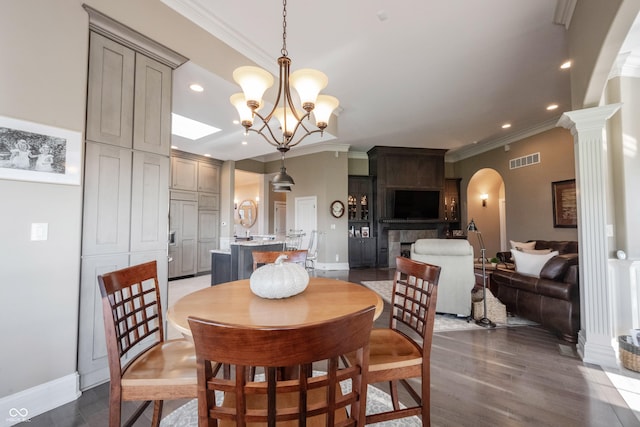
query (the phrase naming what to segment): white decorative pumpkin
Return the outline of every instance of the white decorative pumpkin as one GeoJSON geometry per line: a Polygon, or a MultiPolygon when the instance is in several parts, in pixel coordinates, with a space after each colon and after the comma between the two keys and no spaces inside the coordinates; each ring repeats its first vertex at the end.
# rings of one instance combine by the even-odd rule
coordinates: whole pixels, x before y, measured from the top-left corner
{"type": "Polygon", "coordinates": [[[289,257],[283,254],[278,257],[274,264],[267,264],[256,269],[250,277],[250,285],[251,291],[259,297],[272,299],[285,298],[302,293],[306,288],[309,281],[309,276],[305,268],[296,263],[282,262],[289,257]]]}

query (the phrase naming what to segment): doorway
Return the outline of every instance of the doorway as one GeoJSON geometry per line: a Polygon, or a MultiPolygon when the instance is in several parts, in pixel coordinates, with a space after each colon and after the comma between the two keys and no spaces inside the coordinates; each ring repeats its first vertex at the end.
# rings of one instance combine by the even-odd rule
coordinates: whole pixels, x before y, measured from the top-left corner
{"type": "Polygon", "coordinates": [[[310,236],[312,231],[317,229],[317,196],[308,196],[306,197],[295,197],[295,224],[294,228],[297,230],[301,230],[304,234],[301,243],[301,248],[304,249],[308,248],[310,236]]]}
{"type": "Polygon", "coordinates": [[[280,240],[285,238],[287,230],[286,225],[286,202],[276,201],[274,204],[274,234],[276,235],[276,239],[280,240]]]}
{"type": "MultiPolygon", "coordinates": [[[[506,240],[505,187],[503,178],[495,169],[485,168],[476,172],[469,181],[467,188],[467,217],[470,221],[472,218],[482,235],[482,239],[485,245],[487,257],[490,258],[503,249],[506,240]]],[[[471,237],[469,241],[474,248],[474,252],[478,258],[481,251],[479,240],[471,237]]]]}

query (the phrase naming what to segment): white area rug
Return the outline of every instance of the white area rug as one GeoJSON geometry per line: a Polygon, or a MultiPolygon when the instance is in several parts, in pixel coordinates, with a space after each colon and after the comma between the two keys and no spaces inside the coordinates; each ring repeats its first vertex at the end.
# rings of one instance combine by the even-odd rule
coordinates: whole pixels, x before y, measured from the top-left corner
{"type": "MultiPolygon", "coordinates": [[[[194,399],[175,410],[161,420],[160,427],[197,427],[198,423],[197,408],[197,399],[194,399]]],[[[388,394],[374,387],[368,387],[367,402],[367,413],[374,413],[386,411],[391,409],[390,398],[388,394]]],[[[415,416],[402,419],[373,424],[374,426],[395,427],[412,427],[423,426],[420,418],[415,416]]],[[[344,393],[350,392],[350,383],[346,382],[341,384],[344,393]]],[[[216,393],[218,404],[222,401],[222,394],[216,393]]]]}
{"type": "MultiPolygon", "coordinates": [[[[467,322],[467,318],[449,314],[441,314],[437,313],[435,319],[434,332],[441,332],[461,330],[487,329],[478,325],[473,321],[467,322]]],[[[382,281],[366,281],[360,282],[365,286],[377,292],[386,302],[390,304],[393,285],[393,280],[384,280],[382,281]]],[[[504,327],[532,325],[538,324],[516,316],[507,316],[507,324],[501,323],[497,323],[497,327],[504,327]]]]}

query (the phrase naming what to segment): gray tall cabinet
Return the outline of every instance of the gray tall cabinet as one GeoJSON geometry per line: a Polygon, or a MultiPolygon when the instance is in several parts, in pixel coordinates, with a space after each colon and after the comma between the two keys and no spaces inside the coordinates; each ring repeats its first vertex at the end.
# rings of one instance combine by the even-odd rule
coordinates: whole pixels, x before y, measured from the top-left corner
{"type": "Polygon", "coordinates": [[[86,5],[90,21],[90,42],[85,143],[83,220],[78,365],[81,389],[87,389],[108,379],[108,371],[100,294],[97,282],[97,275],[147,261],[157,260],[163,306],[166,310],[168,268],[167,263],[169,194],[172,69],[185,62],[185,58],[103,15],[86,5]]]}
{"type": "Polygon", "coordinates": [[[171,261],[169,265],[169,278],[173,278],[207,272],[211,271],[211,250],[219,248],[220,176],[221,161],[215,159],[174,150],[171,159],[171,182],[170,235],[169,254],[171,261]]]}

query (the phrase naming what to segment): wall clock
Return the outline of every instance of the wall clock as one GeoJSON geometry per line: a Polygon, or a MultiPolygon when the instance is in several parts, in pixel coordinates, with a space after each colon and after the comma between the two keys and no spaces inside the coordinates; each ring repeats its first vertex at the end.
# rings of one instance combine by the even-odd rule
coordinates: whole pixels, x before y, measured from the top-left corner
{"type": "Polygon", "coordinates": [[[331,203],[331,214],[336,218],[340,218],[344,213],[345,209],[344,205],[341,201],[337,200],[331,203]]]}

